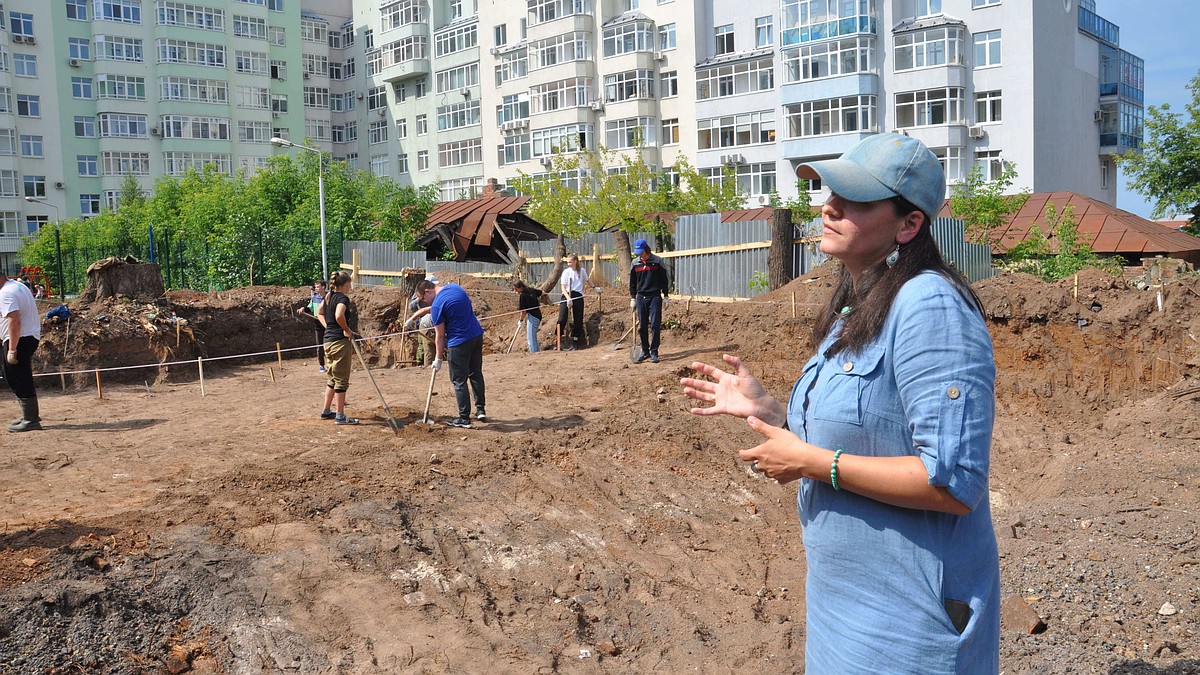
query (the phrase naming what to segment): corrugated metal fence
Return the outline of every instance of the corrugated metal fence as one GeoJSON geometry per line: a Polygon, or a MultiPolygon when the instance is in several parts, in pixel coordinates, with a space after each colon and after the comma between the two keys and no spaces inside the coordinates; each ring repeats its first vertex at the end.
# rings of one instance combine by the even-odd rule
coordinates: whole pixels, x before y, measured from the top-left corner
{"type": "MultiPolygon", "coordinates": [[[[675,250],[666,252],[666,262],[673,268],[675,294],[715,298],[746,298],[766,293],[767,262],[771,237],[771,222],[766,220],[722,223],[719,214],[700,214],[678,218],[674,237],[675,250]]],[[[511,277],[516,271],[512,266],[489,263],[460,263],[438,260],[428,260],[424,251],[398,251],[392,242],[346,241],[343,245],[343,260],[353,260],[353,250],[358,250],[362,285],[398,285],[401,270],[409,268],[511,277]]],[[[939,217],[934,222],[932,232],[944,257],[974,282],[992,276],[991,252],[988,247],[965,242],[963,221],[939,217]]],[[[566,240],[566,250],[579,254],[586,268],[591,269],[594,246],[598,245],[602,256],[601,269],[608,282],[627,283],[628,266],[617,264],[611,257],[615,248],[611,233],[599,233],[566,240]]],[[[820,218],[795,226],[794,277],[802,276],[827,260],[815,241],[801,242],[821,236],[820,218]]],[[[557,242],[549,241],[519,242],[520,251],[528,260],[528,277],[536,281],[544,279],[551,268],[557,242]]],[[[630,242],[640,237],[654,242],[650,233],[630,234],[630,242]]]]}

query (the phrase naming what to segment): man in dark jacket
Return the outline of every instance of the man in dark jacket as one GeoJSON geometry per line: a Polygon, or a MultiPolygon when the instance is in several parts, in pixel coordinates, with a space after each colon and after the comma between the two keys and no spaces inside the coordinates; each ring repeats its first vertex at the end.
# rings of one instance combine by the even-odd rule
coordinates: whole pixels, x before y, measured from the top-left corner
{"type": "Polygon", "coordinates": [[[662,259],[652,254],[650,246],[645,239],[638,238],[634,243],[633,252],[637,257],[633,261],[629,276],[630,284],[631,306],[637,313],[642,351],[639,363],[647,359],[654,363],[659,363],[659,347],[662,310],[668,305],[668,275],[662,259]]]}

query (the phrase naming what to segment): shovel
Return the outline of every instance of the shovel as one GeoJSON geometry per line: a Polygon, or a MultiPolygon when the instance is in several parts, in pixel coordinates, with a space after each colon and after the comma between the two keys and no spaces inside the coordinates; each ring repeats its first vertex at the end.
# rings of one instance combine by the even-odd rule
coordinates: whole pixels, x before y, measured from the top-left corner
{"type": "Polygon", "coordinates": [[[389,407],[369,368],[355,339],[351,338],[351,343],[364,370],[367,374],[384,408],[386,415],[386,422],[388,426],[394,433],[398,434],[400,430],[404,425],[393,417],[389,407]]]}
{"type": "Polygon", "coordinates": [[[506,354],[511,352],[518,334],[522,326],[522,322],[518,321],[517,327],[511,340],[506,351],[506,354]]]}
{"type": "Polygon", "coordinates": [[[431,402],[437,371],[431,368],[431,374],[429,386],[422,421],[425,424],[429,425],[433,424],[429,417],[429,413],[431,402]]]}

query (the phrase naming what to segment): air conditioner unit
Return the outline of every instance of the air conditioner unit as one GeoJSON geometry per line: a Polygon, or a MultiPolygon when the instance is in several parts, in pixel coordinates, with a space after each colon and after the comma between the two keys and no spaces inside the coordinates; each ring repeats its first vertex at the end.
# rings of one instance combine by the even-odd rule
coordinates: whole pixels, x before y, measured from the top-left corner
{"type": "Polygon", "coordinates": [[[275,118],[280,118],[282,115],[282,113],[278,111],[273,111],[272,113],[272,117],[275,118]]]}
{"type": "Polygon", "coordinates": [[[984,128],[980,125],[975,125],[968,128],[968,136],[973,139],[980,139],[984,138],[985,133],[984,128]]]}
{"type": "Polygon", "coordinates": [[[1099,110],[1095,110],[1093,117],[1093,121],[1098,123],[1103,121],[1103,115],[1104,117],[1103,111],[1099,110]]]}
{"type": "Polygon", "coordinates": [[[55,182],[55,185],[54,183],[55,188],[61,190],[65,188],[65,183],[63,182],[55,182]]]}
{"type": "Polygon", "coordinates": [[[307,72],[303,72],[303,79],[310,79],[311,75],[311,73],[307,72]]]}
{"type": "Polygon", "coordinates": [[[386,108],[378,108],[377,111],[378,115],[382,117],[382,116],[386,116],[386,108]]]}
{"type": "Polygon", "coordinates": [[[597,100],[592,102],[590,106],[593,111],[603,111],[605,106],[604,102],[600,100],[597,100]]]}
{"type": "Polygon", "coordinates": [[[469,97],[471,93],[471,91],[469,87],[464,87],[460,89],[460,94],[464,96],[465,97],[469,97]]]}
{"type": "Polygon", "coordinates": [[[79,67],[79,60],[75,58],[70,58],[68,61],[68,65],[71,67],[79,67]]]}
{"type": "Polygon", "coordinates": [[[152,127],[150,130],[150,134],[153,136],[159,136],[161,132],[159,128],[157,127],[152,127]]]}
{"type": "Polygon", "coordinates": [[[500,127],[502,131],[512,131],[528,127],[528,120],[520,119],[522,120],[511,120],[503,123],[500,127]]]}
{"type": "Polygon", "coordinates": [[[655,61],[665,61],[667,55],[663,52],[659,51],[660,52],[654,52],[653,57],[655,61]]]}
{"type": "Polygon", "coordinates": [[[364,100],[364,94],[360,93],[359,92],[356,97],[358,101],[364,100]]]}
{"type": "Polygon", "coordinates": [[[498,47],[492,47],[489,51],[491,55],[495,56],[499,54],[500,50],[498,47]]]}
{"type": "Polygon", "coordinates": [[[549,168],[552,164],[552,158],[548,156],[544,156],[540,158],[540,163],[544,166],[549,168]]]}
{"type": "Polygon", "coordinates": [[[739,154],[729,154],[727,155],[721,155],[720,162],[722,165],[731,164],[738,165],[746,163],[743,155],[739,154]]]}

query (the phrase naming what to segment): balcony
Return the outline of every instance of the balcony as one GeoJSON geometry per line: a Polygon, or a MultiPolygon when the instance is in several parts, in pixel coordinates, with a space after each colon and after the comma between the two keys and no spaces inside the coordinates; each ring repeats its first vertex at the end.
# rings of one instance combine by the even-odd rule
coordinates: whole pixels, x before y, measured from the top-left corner
{"type": "Polygon", "coordinates": [[[430,58],[414,58],[388,65],[384,65],[378,75],[383,81],[391,83],[413,78],[431,75],[430,58]]]}
{"type": "Polygon", "coordinates": [[[1078,24],[1079,30],[1094,37],[1098,40],[1114,47],[1119,46],[1119,27],[1115,24],[1104,19],[1085,7],[1081,6],[1078,13],[1078,24]]]}
{"type": "Polygon", "coordinates": [[[876,17],[869,15],[857,15],[823,22],[819,22],[781,31],[781,47],[785,48],[789,46],[843,36],[862,34],[877,34],[877,21],[876,17]]]}

